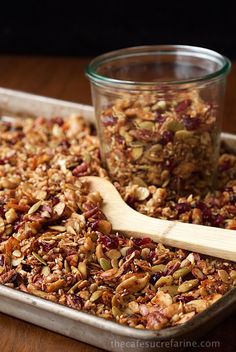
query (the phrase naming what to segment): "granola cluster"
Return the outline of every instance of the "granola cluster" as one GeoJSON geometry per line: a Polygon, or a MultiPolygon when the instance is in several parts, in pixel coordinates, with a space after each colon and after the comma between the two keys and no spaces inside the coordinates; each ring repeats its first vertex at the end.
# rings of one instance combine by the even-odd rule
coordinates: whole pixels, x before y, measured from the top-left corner
{"type": "Polygon", "coordinates": [[[211,186],[216,169],[219,146],[219,133],[217,117],[217,108],[201,99],[197,91],[185,91],[174,94],[169,91],[160,98],[155,94],[130,95],[125,98],[118,99],[102,111],[100,117],[100,127],[102,138],[103,157],[107,165],[109,172],[113,179],[125,186],[132,177],[134,183],[154,185],[180,191],[202,191],[211,186]]]}
{"type": "MultiPolygon", "coordinates": [[[[98,192],[90,193],[88,184],[81,181],[80,176],[95,175],[108,177],[101,165],[98,140],[92,127],[87,126],[82,118],[72,116],[65,120],[58,117],[48,120],[40,117],[35,120],[27,119],[11,122],[0,120],[0,283],[19,290],[80,310],[133,327],[143,329],[159,329],[184,323],[208,307],[236,285],[236,264],[226,261],[156,244],[149,239],[130,239],[119,233],[112,232],[112,225],[101,211],[102,199],[98,192]]],[[[182,198],[172,191],[164,187],[141,185],[132,182],[126,186],[116,183],[118,189],[129,204],[138,210],[152,216],[230,228],[236,228],[236,174],[236,157],[223,149],[219,161],[219,167],[222,171],[219,182],[220,189],[203,197],[192,195],[182,198]]]]}

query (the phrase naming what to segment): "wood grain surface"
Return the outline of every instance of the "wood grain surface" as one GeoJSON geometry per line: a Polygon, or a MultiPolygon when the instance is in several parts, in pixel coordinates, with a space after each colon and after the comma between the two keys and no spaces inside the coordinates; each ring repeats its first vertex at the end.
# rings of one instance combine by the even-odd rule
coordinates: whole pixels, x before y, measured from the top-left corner
{"type": "MultiPolygon", "coordinates": [[[[0,86],[4,87],[33,93],[70,101],[91,104],[89,84],[84,75],[84,68],[90,60],[85,58],[65,58],[18,56],[0,56],[0,86]]],[[[46,330],[33,325],[0,313],[0,352],[88,352],[98,352],[102,350],[91,346],[46,330]]],[[[236,340],[235,336],[236,318],[232,311],[232,315],[206,335],[199,342],[204,341],[209,346],[212,341],[219,341],[220,347],[199,347],[188,350],[196,352],[205,351],[232,352],[236,351],[236,340]]],[[[223,126],[223,130],[229,132],[236,133],[236,63],[235,63],[229,76],[226,92],[225,111],[223,126]]]]}

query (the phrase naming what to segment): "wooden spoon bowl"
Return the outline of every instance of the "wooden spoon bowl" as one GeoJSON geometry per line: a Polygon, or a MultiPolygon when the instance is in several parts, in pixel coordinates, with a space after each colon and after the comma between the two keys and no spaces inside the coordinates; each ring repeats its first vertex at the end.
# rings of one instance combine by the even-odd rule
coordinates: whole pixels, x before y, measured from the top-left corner
{"type": "Polygon", "coordinates": [[[157,219],[141,214],[130,207],[125,203],[116,189],[111,183],[104,178],[93,176],[89,176],[81,178],[89,182],[91,191],[98,191],[101,195],[103,199],[103,205],[102,209],[107,218],[112,224],[114,230],[123,232],[130,236],[138,238],[149,237],[154,241],[162,243],[166,245],[200,253],[225,259],[236,261],[236,231],[224,229],[214,227],[184,223],[173,221],[157,219]]]}

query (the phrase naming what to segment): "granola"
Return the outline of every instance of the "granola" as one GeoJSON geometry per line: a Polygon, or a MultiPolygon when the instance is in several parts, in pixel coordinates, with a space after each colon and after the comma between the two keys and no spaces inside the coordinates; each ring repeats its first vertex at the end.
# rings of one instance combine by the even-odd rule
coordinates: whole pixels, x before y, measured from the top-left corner
{"type": "Polygon", "coordinates": [[[217,107],[201,99],[197,90],[176,92],[169,91],[161,96],[151,93],[136,95],[130,95],[116,100],[102,111],[99,117],[100,130],[102,143],[103,158],[113,179],[125,186],[132,177],[134,182],[143,185],[153,185],[170,188],[179,192],[184,190],[186,192],[192,191],[200,193],[211,186],[216,169],[219,146],[219,133],[217,117],[217,107]]]}
{"type": "MultiPolygon", "coordinates": [[[[102,199],[98,192],[90,193],[88,184],[80,181],[80,176],[93,175],[108,177],[101,164],[98,139],[94,133],[94,129],[88,126],[82,118],[72,116],[65,120],[58,117],[48,120],[40,117],[35,120],[27,119],[12,122],[0,121],[0,283],[8,286],[49,300],[139,329],[159,329],[184,323],[219,299],[236,284],[236,264],[228,261],[213,258],[157,244],[147,238],[139,239],[126,238],[123,234],[112,231],[112,225],[101,211],[102,199]]],[[[148,215],[234,229],[236,228],[236,157],[223,147],[218,166],[221,171],[219,179],[219,189],[204,196],[190,194],[185,197],[180,197],[172,190],[163,186],[130,183],[124,186],[116,182],[116,186],[126,201],[136,209],[148,215]]]]}

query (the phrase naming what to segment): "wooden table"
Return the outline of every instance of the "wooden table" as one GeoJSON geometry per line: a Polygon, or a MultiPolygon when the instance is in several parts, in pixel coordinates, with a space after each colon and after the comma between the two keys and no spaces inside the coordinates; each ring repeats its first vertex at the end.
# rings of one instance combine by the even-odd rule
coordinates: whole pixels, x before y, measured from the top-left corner
{"type": "MultiPolygon", "coordinates": [[[[90,59],[80,58],[59,58],[37,57],[11,56],[0,56],[0,86],[71,101],[89,104],[91,103],[89,84],[87,80],[84,76],[84,68],[90,59]]],[[[19,320],[0,313],[0,352],[93,352],[102,350],[76,341],[19,320]]],[[[199,352],[203,350],[216,351],[232,352],[236,350],[236,341],[235,337],[236,317],[233,315],[221,323],[211,332],[202,338],[202,341],[220,341],[220,348],[194,348],[194,352],[199,352]]],[[[223,124],[224,131],[236,133],[236,62],[228,79],[228,85],[226,95],[226,101],[225,116],[223,124]]]]}

